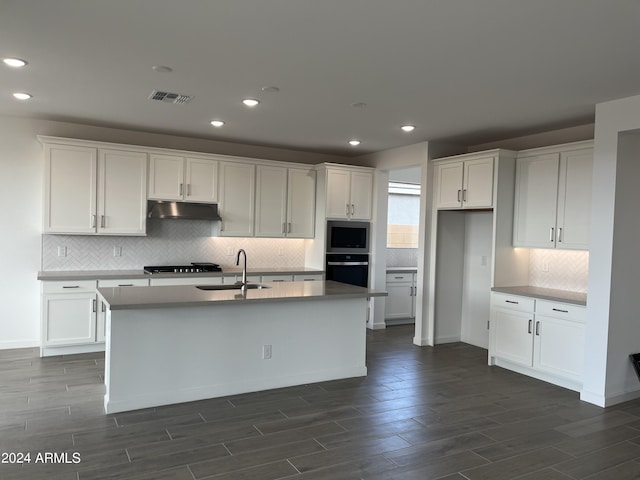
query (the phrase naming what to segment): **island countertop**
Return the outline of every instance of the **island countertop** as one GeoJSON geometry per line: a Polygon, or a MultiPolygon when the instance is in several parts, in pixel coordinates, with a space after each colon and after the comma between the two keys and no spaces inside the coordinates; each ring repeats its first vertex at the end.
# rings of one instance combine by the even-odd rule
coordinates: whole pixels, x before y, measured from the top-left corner
{"type": "Polygon", "coordinates": [[[388,295],[382,291],[372,291],[367,288],[331,281],[301,282],[263,282],[259,283],[269,288],[249,289],[243,292],[239,290],[203,290],[191,285],[167,286],[111,287],[98,288],[98,293],[111,310],[142,309],[199,306],[209,306],[219,304],[238,304],[266,302],[285,302],[311,300],[327,300],[349,298],[365,298],[388,295]]]}

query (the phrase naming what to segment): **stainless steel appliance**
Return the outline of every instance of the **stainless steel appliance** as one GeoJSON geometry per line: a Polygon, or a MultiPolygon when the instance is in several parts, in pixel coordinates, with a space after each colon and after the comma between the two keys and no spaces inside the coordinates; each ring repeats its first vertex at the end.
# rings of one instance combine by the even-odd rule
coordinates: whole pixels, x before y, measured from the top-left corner
{"type": "Polygon", "coordinates": [[[370,226],[370,222],[338,221],[327,221],[327,240],[326,249],[327,253],[369,253],[369,248],[370,226]]]}
{"type": "Polygon", "coordinates": [[[190,273],[213,272],[221,272],[222,268],[218,264],[207,262],[193,262],[189,265],[145,266],[143,268],[145,273],[149,274],[166,273],[190,273]]]}
{"type": "Polygon", "coordinates": [[[369,254],[326,254],[326,279],[335,281],[364,287],[368,287],[369,265],[369,254]]]}

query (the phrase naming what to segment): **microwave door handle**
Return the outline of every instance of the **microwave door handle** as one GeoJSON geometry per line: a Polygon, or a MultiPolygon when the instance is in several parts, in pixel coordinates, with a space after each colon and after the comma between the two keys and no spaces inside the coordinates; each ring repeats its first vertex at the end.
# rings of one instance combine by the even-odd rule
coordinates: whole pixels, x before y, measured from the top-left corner
{"type": "Polygon", "coordinates": [[[331,262],[327,262],[327,265],[332,266],[361,266],[368,265],[368,262],[333,262],[329,261],[331,262]]]}

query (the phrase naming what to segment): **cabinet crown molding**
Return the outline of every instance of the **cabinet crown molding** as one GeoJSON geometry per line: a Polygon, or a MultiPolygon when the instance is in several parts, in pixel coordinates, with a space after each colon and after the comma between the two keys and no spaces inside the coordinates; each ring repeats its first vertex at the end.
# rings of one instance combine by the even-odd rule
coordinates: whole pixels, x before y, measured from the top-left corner
{"type": "Polygon", "coordinates": [[[519,158],[542,155],[549,153],[559,153],[563,152],[591,148],[595,145],[593,140],[586,140],[584,141],[580,141],[535,148],[518,151],[516,156],[519,158]]]}
{"type": "Polygon", "coordinates": [[[434,163],[444,163],[449,161],[451,162],[465,160],[470,160],[489,157],[515,158],[518,152],[510,150],[502,149],[492,149],[487,151],[474,152],[432,159],[431,161],[434,163]]]}

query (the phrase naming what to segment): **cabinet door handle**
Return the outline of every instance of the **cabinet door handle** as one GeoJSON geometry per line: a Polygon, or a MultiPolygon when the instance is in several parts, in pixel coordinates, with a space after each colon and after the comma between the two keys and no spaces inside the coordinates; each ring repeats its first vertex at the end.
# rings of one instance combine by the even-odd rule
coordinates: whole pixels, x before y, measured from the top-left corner
{"type": "Polygon", "coordinates": [[[558,243],[561,243],[562,241],[562,229],[563,228],[559,227],[557,233],[557,239],[556,239],[558,243]]]}
{"type": "Polygon", "coordinates": [[[183,183],[181,183],[179,187],[179,196],[183,196],[183,183]]]}
{"type": "Polygon", "coordinates": [[[191,184],[187,184],[187,196],[190,197],[191,195],[191,184]]]}
{"type": "Polygon", "coordinates": [[[92,215],[91,227],[94,228],[96,228],[97,224],[96,225],[97,219],[97,215],[93,214],[95,215],[92,215]]]}
{"type": "Polygon", "coordinates": [[[518,301],[506,300],[505,299],[505,303],[515,304],[519,304],[519,302],[518,301]]]}
{"type": "Polygon", "coordinates": [[[346,204],[346,215],[349,216],[350,214],[350,209],[349,204],[346,204]]]}
{"type": "Polygon", "coordinates": [[[287,227],[287,233],[291,233],[292,229],[292,223],[290,222],[288,222],[287,227]]]}
{"type": "Polygon", "coordinates": [[[459,189],[457,192],[457,201],[460,202],[461,200],[461,194],[462,190],[459,189]]]}
{"type": "Polygon", "coordinates": [[[355,215],[355,208],[354,204],[351,204],[351,215],[355,215]]]}
{"type": "Polygon", "coordinates": [[[282,233],[285,234],[286,232],[286,222],[283,222],[282,227],[282,233]]]}
{"type": "Polygon", "coordinates": [[[551,310],[558,312],[565,313],[569,313],[569,311],[567,310],[560,309],[554,308],[551,310]]]}
{"type": "Polygon", "coordinates": [[[106,217],[105,215],[101,215],[101,220],[100,224],[101,228],[105,228],[106,222],[106,217]]]}
{"type": "Polygon", "coordinates": [[[535,335],[538,336],[540,335],[540,321],[537,321],[536,324],[535,331],[535,335]]]}
{"type": "Polygon", "coordinates": [[[92,304],[92,312],[94,312],[95,313],[97,309],[97,300],[95,299],[93,299],[92,304]]]}
{"type": "Polygon", "coordinates": [[[532,332],[532,324],[533,320],[531,319],[529,319],[528,324],[528,333],[531,334],[532,332]]]}
{"type": "Polygon", "coordinates": [[[554,240],[554,227],[551,227],[550,230],[550,242],[553,242],[554,240]]]}
{"type": "Polygon", "coordinates": [[[466,202],[467,200],[467,189],[463,189],[463,202],[466,202]]]}
{"type": "Polygon", "coordinates": [[[410,294],[409,292],[409,296],[413,296],[413,288],[411,285],[409,288],[410,294]]]}

